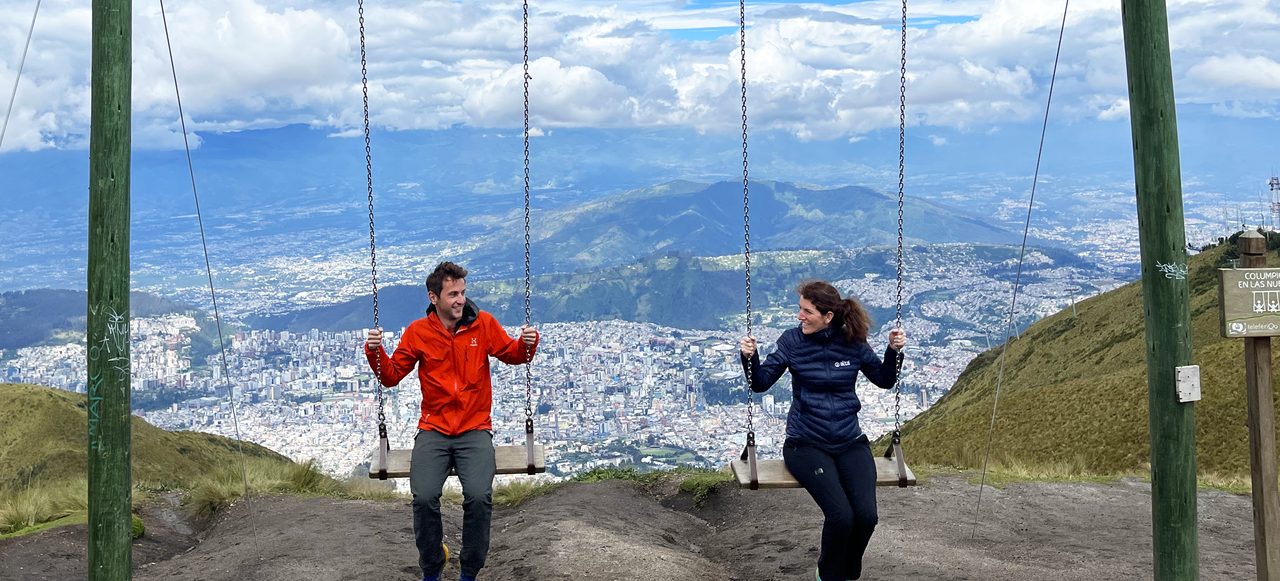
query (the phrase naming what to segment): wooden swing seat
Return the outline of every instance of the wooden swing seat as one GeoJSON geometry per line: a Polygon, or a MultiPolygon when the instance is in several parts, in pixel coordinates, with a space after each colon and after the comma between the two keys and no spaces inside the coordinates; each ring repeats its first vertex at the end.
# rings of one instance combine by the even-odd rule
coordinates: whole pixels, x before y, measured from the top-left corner
{"type": "MultiPolygon", "coordinates": [[[[495,446],[495,452],[497,469],[496,474],[527,474],[527,453],[524,445],[516,446],[495,446]]],[[[387,478],[401,478],[410,477],[412,449],[393,449],[388,451],[388,461],[387,478]]],[[[544,448],[542,444],[534,444],[535,473],[542,473],[546,471],[544,448]]],[[[377,480],[379,476],[376,464],[377,452],[373,454],[375,461],[370,464],[369,477],[377,480]]],[[[456,475],[456,469],[450,469],[450,476],[456,475]]]]}
{"type": "MultiPolygon", "coordinates": [[[[800,488],[801,486],[790,473],[781,459],[772,459],[768,460],[756,460],[758,489],[793,488],[800,488]]],[[[897,465],[894,459],[877,456],[875,460],[877,475],[877,486],[900,486],[897,465]]],[[[732,461],[731,468],[740,487],[750,489],[750,473],[748,462],[739,458],[732,461]]],[[[912,486],[917,484],[915,474],[907,467],[907,485],[912,486]]]]}

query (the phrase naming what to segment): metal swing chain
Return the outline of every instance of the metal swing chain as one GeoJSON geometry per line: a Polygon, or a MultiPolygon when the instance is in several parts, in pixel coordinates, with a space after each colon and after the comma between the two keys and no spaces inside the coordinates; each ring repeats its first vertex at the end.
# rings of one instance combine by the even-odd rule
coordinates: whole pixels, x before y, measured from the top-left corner
{"type": "MultiPolygon", "coordinates": [[[[898,187],[897,254],[896,283],[896,311],[895,328],[902,329],[902,312],[904,288],[903,282],[904,262],[903,253],[905,169],[906,79],[907,51],[907,0],[903,0],[902,6],[901,37],[900,82],[899,182],[898,187]]],[[[895,419],[894,440],[900,439],[901,434],[901,374],[904,356],[899,352],[897,356],[897,378],[894,385],[894,409],[895,419]]]]}
{"type": "MultiPolygon", "coordinates": [[[[377,273],[374,213],[374,198],[371,153],[371,140],[367,70],[367,57],[363,0],[358,0],[359,28],[361,56],[363,107],[364,137],[365,147],[369,225],[370,256],[374,329],[379,329],[378,281],[377,273]]],[[[381,355],[375,361],[375,385],[378,410],[379,438],[387,439],[384,392],[381,377],[381,355]]]]}
{"type": "MultiPolygon", "coordinates": [[[[523,4],[523,72],[524,125],[524,222],[525,294],[524,298],[525,326],[530,326],[531,320],[530,215],[530,156],[529,149],[530,127],[529,84],[531,77],[529,73],[529,3],[525,0],[523,4]]],[[[536,473],[534,446],[534,425],[532,403],[532,385],[533,381],[532,366],[532,347],[526,344],[525,348],[528,361],[525,365],[525,410],[526,420],[525,424],[527,467],[527,474],[532,475],[536,473]]]]}
{"type": "MultiPolygon", "coordinates": [[[[530,126],[529,95],[529,28],[529,6],[527,0],[523,5],[524,29],[523,81],[524,99],[524,237],[525,283],[524,310],[526,327],[531,323],[531,314],[530,223],[530,152],[529,148],[530,126]]],[[[527,431],[531,431],[533,421],[532,398],[532,376],[531,361],[525,365],[525,392],[526,396],[525,409],[527,431]]],[[[531,355],[531,347],[526,345],[526,355],[531,355]]]]}
{"type": "MultiPolygon", "coordinates": [[[[743,164],[742,177],[744,200],[744,243],[746,314],[746,335],[752,337],[751,263],[750,258],[748,156],[746,62],[745,25],[745,0],[740,0],[740,42],[742,131],[743,149],[743,164]]],[[[747,394],[747,415],[748,445],[753,444],[754,421],[753,414],[752,366],[749,361],[746,367],[747,394]]]]}

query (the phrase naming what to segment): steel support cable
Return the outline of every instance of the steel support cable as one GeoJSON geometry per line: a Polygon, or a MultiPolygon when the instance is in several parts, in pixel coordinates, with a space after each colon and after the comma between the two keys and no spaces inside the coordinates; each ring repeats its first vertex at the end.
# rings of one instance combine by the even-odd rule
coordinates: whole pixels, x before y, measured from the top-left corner
{"type": "MultiPolygon", "coordinates": [[[[378,281],[377,277],[376,246],[374,214],[374,198],[371,153],[371,136],[368,89],[367,56],[363,0],[358,0],[358,7],[362,81],[364,143],[366,167],[367,202],[369,222],[370,257],[374,330],[379,328],[378,281]]],[[[378,432],[379,442],[377,463],[376,467],[379,480],[387,480],[388,458],[390,449],[388,433],[386,428],[384,388],[381,377],[381,355],[374,362],[375,375],[374,380],[378,410],[378,432]]]]}
{"type": "Polygon", "coordinates": [[[1001,351],[996,390],[994,396],[992,413],[978,497],[975,509],[975,515],[971,538],[975,537],[980,511],[982,493],[991,452],[994,430],[1008,347],[1011,340],[1008,336],[1009,329],[1016,329],[1015,313],[1017,297],[1033,207],[1047,129],[1056,77],[1062,46],[1069,6],[1069,0],[1065,2],[1045,110],[1027,213],[1024,225],[1024,230],[1011,301],[1005,339],[1001,351]]]}
{"type": "Polygon", "coordinates": [[[18,68],[4,122],[0,129],[0,148],[2,148],[4,138],[16,98],[16,95],[31,40],[32,40],[34,29],[40,6],[41,0],[37,0],[31,23],[18,68]]]}
{"type": "MultiPolygon", "coordinates": [[[[524,260],[525,274],[524,309],[524,323],[527,328],[531,322],[531,286],[530,217],[531,213],[530,198],[530,138],[529,75],[529,5],[527,1],[523,2],[523,117],[524,125],[523,144],[524,148],[523,167],[524,195],[524,260]]],[[[525,395],[527,475],[537,474],[534,455],[534,428],[532,402],[532,347],[525,345],[527,361],[525,365],[525,395]]]]}
{"type": "MultiPolygon", "coordinates": [[[[231,385],[220,316],[203,222],[193,164],[176,71],[176,64],[171,43],[163,0],[159,0],[167,51],[169,55],[174,86],[189,173],[200,234],[211,299],[219,341],[220,365],[230,401],[237,444],[237,449],[241,463],[245,500],[251,515],[253,511],[249,484],[247,478],[247,464],[243,451],[242,439],[238,424],[238,413],[233,386],[231,385]]],[[[255,519],[250,519],[258,559],[262,560],[259,538],[255,519]]]]}

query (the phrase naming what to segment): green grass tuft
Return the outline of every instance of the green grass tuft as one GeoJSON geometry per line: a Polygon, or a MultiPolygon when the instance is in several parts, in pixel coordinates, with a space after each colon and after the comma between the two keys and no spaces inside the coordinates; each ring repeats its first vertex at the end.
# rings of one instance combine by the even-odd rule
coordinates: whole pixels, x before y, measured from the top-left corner
{"type": "Polygon", "coordinates": [[[286,482],[290,491],[301,494],[326,494],[337,491],[341,488],[340,484],[320,471],[313,458],[301,464],[296,464],[288,468],[286,476],[286,482]]]}
{"type": "Polygon", "coordinates": [[[27,490],[8,497],[0,505],[0,532],[8,533],[13,532],[45,522],[53,519],[48,494],[40,490],[27,490]]]}
{"type": "Polygon", "coordinates": [[[598,467],[588,471],[580,473],[572,477],[570,480],[576,482],[597,482],[611,480],[620,480],[644,483],[650,479],[654,478],[655,473],[641,473],[633,467],[610,467],[598,467]]]}
{"type": "Polygon", "coordinates": [[[145,523],[136,515],[132,515],[131,524],[131,539],[139,539],[145,532],[145,523]]]}
{"type": "Polygon", "coordinates": [[[535,483],[527,481],[513,481],[507,484],[497,487],[493,491],[493,503],[500,506],[511,507],[517,506],[529,500],[545,494],[555,489],[558,484],[552,483],[535,483]]]}
{"type": "Polygon", "coordinates": [[[651,492],[661,485],[673,481],[679,482],[679,489],[683,492],[692,493],[695,506],[702,506],[710,495],[722,483],[733,480],[732,474],[726,471],[685,466],[680,466],[670,470],[656,470],[642,473],[633,467],[607,467],[597,468],[574,476],[572,480],[578,482],[596,482],[610,480],[619,480],[635,482],[651,492]]]}
{"type": "Polygon", "coordinates": [[[183,501],[190,513],[197,518],[204,518],[237,501],[244,495],[246,477],[250,493],[254,495],[292,494],[307,496],[324,496],[345,499],[387,501],[405,498],[391,489],[364,481],[340,482],[323,473],[313,461],[297,464],[283,464],[261,459],[249,459],[242,470],[240,463],[225,466],[204,478],[185,496],[183,501]]]}
{"type": "Polygon", "coordinates": [[[74,513],[87,510],[88,504],[86,480],[82,478],[57,485],[33,487],[15,491],[0,491],[0,534],[10,534],[48,522],[63,518],[74,513]]]}
{"type": "Polygon", "coordinates": [[[722,484],[734,480],[733,474],[727,471],[702,471],[689,473],[680,483],[680,491],[692,493],[694,506],[699,507],[703,506],[710,495],[722,484]]]}

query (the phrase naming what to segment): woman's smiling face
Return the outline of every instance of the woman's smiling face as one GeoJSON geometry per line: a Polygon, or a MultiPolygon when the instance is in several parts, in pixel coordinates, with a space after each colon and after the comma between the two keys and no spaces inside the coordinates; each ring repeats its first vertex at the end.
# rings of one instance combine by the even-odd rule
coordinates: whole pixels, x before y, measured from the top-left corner
{"type": "Polygon", "coordinates": [[[801,297],[799,301],[799,306],[798,318],[801,324],[802,333],[806,334],[810,334],[821,331],[827,328],[834,316],[834,313],[830,312],[824,314],[818,312],[817,308],[807,299],[801,297]]]}

